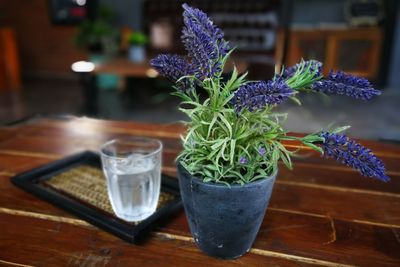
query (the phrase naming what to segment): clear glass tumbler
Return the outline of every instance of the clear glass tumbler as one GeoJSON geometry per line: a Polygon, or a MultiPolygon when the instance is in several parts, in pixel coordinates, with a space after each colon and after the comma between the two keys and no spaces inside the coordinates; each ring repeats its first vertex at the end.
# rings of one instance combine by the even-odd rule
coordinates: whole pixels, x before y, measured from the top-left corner
{"type": "Polygon", "coordinates": [[[161,174],[162,144],[159,140],[142,137],[131,137],[112,140],[104,144],[101,148],[101,155],[103,170],[107,180],[108,194],[113,210],[118,217],[126,221],[133,222],[140,221],[145,219],[155,212],[158,202],[160,192],[161,174]]]}

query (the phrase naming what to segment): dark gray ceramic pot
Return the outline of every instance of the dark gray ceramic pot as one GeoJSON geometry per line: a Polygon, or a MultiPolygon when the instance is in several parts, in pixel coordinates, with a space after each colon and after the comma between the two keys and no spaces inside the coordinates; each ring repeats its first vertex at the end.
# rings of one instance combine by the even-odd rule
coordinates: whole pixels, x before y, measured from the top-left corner
{"type": "Polygon", "coordinates": [[[199,248],[208,255],[225,259],[231,259],[239,257],[249,251],[256,237],[265,214],[275,181],[276,175],[241,186],[239,185],[234,185],[230,187],[223,185],[203,182],[198,178],[191,176],[183,166],[178,163],[178,174],[181,194],[187,218],[192,235],[199,248]]]}

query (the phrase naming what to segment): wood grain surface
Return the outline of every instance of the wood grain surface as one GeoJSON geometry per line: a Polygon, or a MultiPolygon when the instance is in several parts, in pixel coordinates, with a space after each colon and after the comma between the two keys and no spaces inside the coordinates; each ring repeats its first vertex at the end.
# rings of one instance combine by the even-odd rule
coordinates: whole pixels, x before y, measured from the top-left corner
{"type": "MultiPolygon", "coordinates": [[[[119,122],[70,117],[65,119],[40,119],[16,126],[0,128],[0,266],[222,266],[400,266],[400,145],[359,140],[361,143],[373,149],[386,164],[391,182],[385,183],[362,177],[356,172],[330,161],[307,149],[302,150],[303,157],[295,159],[295,168],[292,172],[281,166],[269,207],[259,234],[250,252],[239,259],[227,261],[208,257],[198,250],[191,237],[183,210],[167,221],[162,222],[142,245],[136,246],[125,242],[52,205],[25,192],[11,184],[10,177],[74,153],[85,150],[97,150],[101,144],[110,139],[130,135],[138,135],[159,138],[164,142],[163,171],[175,176],[174,159],[181,148],[179,139],[185,128],[181,125],[158,125],[130,122],[119,122]]],[[[296,149],[300,145],[295,142],[287,142],[286,147],[296,149]]]]}

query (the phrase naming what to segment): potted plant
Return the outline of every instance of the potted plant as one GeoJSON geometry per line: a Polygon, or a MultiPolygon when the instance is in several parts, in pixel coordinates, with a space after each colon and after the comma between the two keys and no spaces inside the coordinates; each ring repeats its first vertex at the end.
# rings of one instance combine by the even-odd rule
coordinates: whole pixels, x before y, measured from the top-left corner
{"type": "Polygon", "coordinates": [[[140,32],[133,32],[128,36],[128,41],[130,45],[129,52],[129,58],[132,62],[139,63],[143,62],[145,59],[145,46],[148,42],[148,40],[147,36],[140,32]]]}
{"type": "Polygon", "coordinates": [[[112,26],[111,21],[113,17],[113,11],[106,6],[100,6],[95,18],[86,20],[81,23],[75,36],[74,40],[76,47],[81,47],[87,49],[90,54],[89,56],[92,61],[102,60],[103,56],[113,56],[117,52],[118,48],[118,31],[112,26]]]}
{"type": "Polygon", "coordinates": [[[275,179],[279,174],[277,161],[282,161],[288,168],[292,168],[291,157],[296,153],[283,146],[282,141],[296,141],[359,171],[362,175],[388,181],[384,165],[371,151],[340,133],[348,127],[343,127],[329,131],[322,131],[301,137],[289,135],[281,126],[280,121],[285,115],[274,113],[274,107],[289,99],[297,100],[296,96],[302,92],[313,92],[345,95],[366,101],[380,94],[367,80],[341,72],[332,72],[325,78],[322,74],[322,64],[316,60],[305,61],[284,70],[268,81],[246,81],[246,73],[239,76],[235,67],[229,80],[224,81],[221,76],[224,66],[233,50],[223,38],[223,34],[202,11],[184,4],[182,40],[188,53],[188,58],[175,55],[159,55],[150,62],[160,73],[175,82],[176,94],[183,100],[181,109],[190,119],[183,142],[183,150],[177,160],[179,182],[184,206],[191,231],[197,245],[206,253],[212,256],[228,259],[239,257],[249,250],[256,236],[264,216],[271,194],[275,179]],[[196,90],[196,86],[203,88],[208,95],[203,101],[196,90]]]}

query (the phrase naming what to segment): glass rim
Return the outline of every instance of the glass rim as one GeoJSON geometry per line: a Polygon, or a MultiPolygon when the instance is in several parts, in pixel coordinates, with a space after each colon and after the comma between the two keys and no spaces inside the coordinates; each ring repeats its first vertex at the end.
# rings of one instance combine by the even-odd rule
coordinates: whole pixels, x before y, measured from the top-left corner
{"type": "Polygon", "coordinates": [[[148,154],[137,156],[140,158],[146,158],[154,155],[162,151],[163,147],[162,141],[158,139],[145,137],[136,136],[134,137],[129,137],[115,138],[108,141],[100,146],[100,154],[105,157],[118,159],[119,158],[124,158],[122,157],[107,155],[104,151],[106,146],[108,146],[119,141],[130,140],[140,140],[153,141],[157,143],[158,147],[153,151],[148,154]]]}

